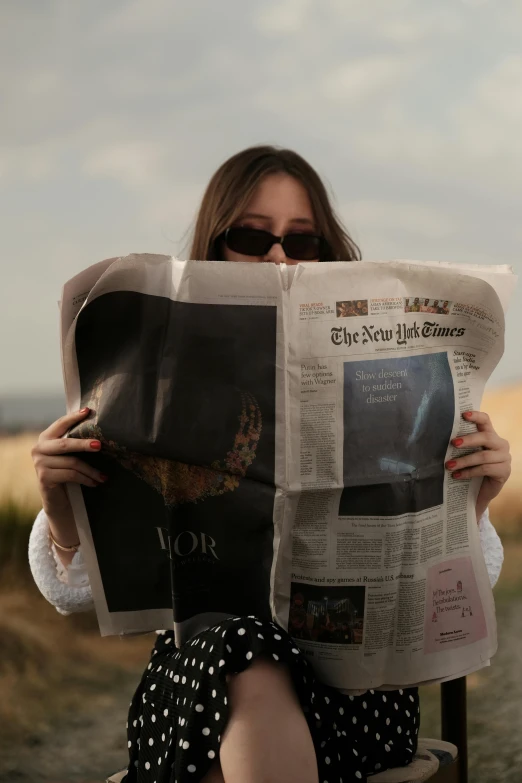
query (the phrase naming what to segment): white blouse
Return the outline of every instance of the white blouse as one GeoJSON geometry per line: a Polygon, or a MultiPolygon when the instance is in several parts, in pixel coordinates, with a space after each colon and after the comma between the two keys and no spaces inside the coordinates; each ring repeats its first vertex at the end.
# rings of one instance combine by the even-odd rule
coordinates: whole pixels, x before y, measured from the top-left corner
{"type": "MultiPolygon", "coordinates": [[[[84,612],[94,608],[93,598],[85,563],[81,549],[75,554],[70,565],[64,566],[59,559],[54,546],[49,541],[49,524],[43,509],[37,516],[30,535],[29,546],[29,559],[31,571],[36,584],[43,595],[63,616],[76,612],[84,612]]],[[[486,510],[479,522],[479,532],[482,549],[491,584],[493,587],[499,578],[504,556],[503,547],[499,537],[489,518],[489,514],[486,510]]]]}

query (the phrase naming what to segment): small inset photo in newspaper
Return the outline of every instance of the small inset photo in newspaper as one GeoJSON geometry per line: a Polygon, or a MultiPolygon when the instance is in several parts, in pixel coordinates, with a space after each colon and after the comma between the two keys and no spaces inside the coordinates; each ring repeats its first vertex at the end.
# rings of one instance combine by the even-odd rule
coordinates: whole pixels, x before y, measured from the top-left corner
{"type": "Polygon", "coordinates": [[[297,639],[333,644],[343,644],[347,645],[362,644],[364,627],[365,586],[344,586],[338,587],[309,585],[304,583],[292,582],[288,630],[290,635],[297,639]]]}
{"type": "Polygon", "coordinates": [[[337,317],[368,316],[368,300],[352,300],[350,301],[342,301],[336,302],[336,311],[337,317]]]}
{"type": "Polygon", "coordinates": [[[443,504],[445,474],[444,461],[454,421],[455,409],[453,379],[446,351],[427,355],[346,362],[344,368],[344,484],[339,507],[339,516],[397,516],[408,513],[414,513],[443,504]]]}
{"type": "Polygon", "coordinates": [[[447,300],[416,297],[414,298],[404,298],[404,312],[417,312],[431,314],[445,315],[449,314],[453,302],[447,300]]]}

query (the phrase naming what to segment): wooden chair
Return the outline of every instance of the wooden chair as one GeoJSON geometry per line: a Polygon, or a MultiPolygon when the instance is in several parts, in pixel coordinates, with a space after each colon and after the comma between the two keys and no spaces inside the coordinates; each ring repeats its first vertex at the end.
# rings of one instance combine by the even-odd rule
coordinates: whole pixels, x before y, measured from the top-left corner
{"type": "Polygon", "coordinates": [[[442,740],[419,738],[417,753],[409,767],[390,769],[370,777],[371,783],[423,783],[428,780],[432,783],[468,783],[467,725],[466,679],[463,677],[441,684],[441,726],[442,740]]]}
{"type": "MultiPolygon", "coordinates": [[[[441,712],[442,740],[419,738],[417,752],[411,764],[406,767],[391,769],[371,776],[369,780],[373,783],[423,783],[428,780],[432,783],[468,783],[467,729],[466,678],[463,677],[441,684],[441,712]]],[[[108,778],[105,783],[120,783],[126,773],[125,769],[108,778]]]]}

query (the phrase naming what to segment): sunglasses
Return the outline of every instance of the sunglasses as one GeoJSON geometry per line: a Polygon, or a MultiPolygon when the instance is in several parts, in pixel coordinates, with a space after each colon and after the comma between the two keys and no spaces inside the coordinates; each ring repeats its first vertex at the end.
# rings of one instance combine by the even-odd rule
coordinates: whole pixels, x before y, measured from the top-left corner
{"type": "Polygon", "coordinates": [[[319,259],[324,252],[327,246],[325,239],[321,236],[307,233],[290,233],[283,237],[276,236],[265,230],[243,227],[230,227],[217,238],[223,240],[229,249],[240,254],[250,256],[265,256],[274,244],[281,244],[285,255],[290,259],[303,261],[319,259]]]}

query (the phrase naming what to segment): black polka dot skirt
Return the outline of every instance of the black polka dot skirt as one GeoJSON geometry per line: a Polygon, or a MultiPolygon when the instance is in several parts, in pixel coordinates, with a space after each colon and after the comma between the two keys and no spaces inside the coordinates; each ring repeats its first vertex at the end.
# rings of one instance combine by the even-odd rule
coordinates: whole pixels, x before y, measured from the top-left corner
{"type": "Polygon", "coordinates": [[[287,633],[275,624],[250,617],[236,617],[227,620],[193,638],[180,649],[174,647],[173,633],[169,630],[158,636],[151,658],[131,703],[127,725],[129,762],[125,783],[195,783],[202,780],[217,759],[229,712],[226,675],[243,671],[259,656],[286,664],[292,677],[294,687],[307,720],[316,752],[320,783],[348,783],[365,780],[368,775],[390,768],[409,764],[416,750],[419,724],[419,697],[416,688],[393,691],[369,691],[359,696],[346,696],[318,681],[310,664],[287,633]]]}

